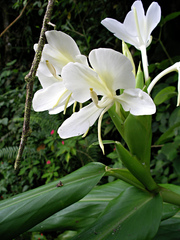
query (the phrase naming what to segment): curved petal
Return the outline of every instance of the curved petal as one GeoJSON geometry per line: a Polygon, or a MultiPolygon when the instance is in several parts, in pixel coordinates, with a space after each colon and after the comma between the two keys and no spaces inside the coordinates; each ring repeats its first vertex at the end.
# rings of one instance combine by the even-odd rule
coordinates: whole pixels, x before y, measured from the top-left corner
{"type": "Polygon", "coordinates": [[[69,63],[63,68],[62,72],[62,76],[65,87],[71,91],[72,93],[72,98],[81,103],[86,101],[91,98],[90,92],[90,88],[93,88],[96,93],[102,95],[103,95],[103,88],[101,85],[100,80],[97,73],[90,68],[82,64],[78,63],[69,63]]]}
{"type": "MultiPolygon", "coordinates": [[[[65,110],[65,100],[64,103],[60,106],[58,106],[50,110],[49,111],[50,116],[51,115],[59,113],[65,110]]],[[[68,103],[66,108],[67,108],[72,105],[75,101],[75,99],[74,101],[71,97],[68,103]]]]}
{"type": "Polygon", "coordinates": [[[149,7],[147,11],[146,17],[147,19],[147,34],[150,35],[153,30],[157,25],[160,21],[161,17],[161,9],[159,5],[157,4],[159,3],[153,2],[149,7]]]}
{"type": "Polygon", "coordinates": [[[83,55],[81,55],[80,51],[75,41],[68,35],[60,31],[52,30],[53,31],[49,31],[45,32],[48,43],[49,44],[45,44],[42,55],[43,60],[48,60],[56,69],[57,70],[57,74],[61,74],[62,69],[67,63],[71,62],[75,62],[77,61],[87,65],[87,58],[83,55]]]}
{"type": "Polygon", "coordinates": [[[124,90],[123,94],[117,97],[118,101],[120,102],[122,106],[125,111],[130,111],[130,113],[136,116],[141,115],[151,115],[155,113],[156,111],[156,107],[151,97],[146,93],[140,89],[127,89],[129,90],[124,90]]]}
{"type": "Polygon", "coordinates": [[[67,97],[68,97],[70,93],[64,86],[62,82],[57,82],[59,83],[54,83],[54,84],[44,89],[39,90],[34,94],[33,101],[33,109],[37,112],[39,112],[47,110],[52,110],[56,108],[54,107],[58,107],[64,105],[67,97]]]}
{"type": "Polygon", "coordinates": [[[87,132],[88,128],[92,126],[99,116],[103,109],[100,109],[95,106],[94,103],[90,103],[90,104],[83,108],[78,112],[72,114],[71,117],[64,121],[63,123],[58,130],[58,134],[59,134],[61,138],[68,138],[81,135],[87,132]]]}
{"type": "Polygon", "coordinates": [[[40,82],[43,88],[46,88],[50,86],[55,83],[59,82],[56,78],[51,75],[51,76],[44,75],[47,73],[44,74],[40,71],[38,71],[37,75],[40,82]]]}
{"type": "Polygon", "coordinates": [[[130,44],[135,46],[136,44],[137,46],[137,42],[133,35],[130,35],[128,31],[126,29],[124,25],[125,24],[123,24],[116,20],[111,18],[106,18],[100,22],[104,26],[110,31],[118,38],[130,44]]]}
{"type": "Polygon", "coordinates": [[[76,55],[80,55],[81,54],[77,45],[75,41],[68,35],[60,31],[53,30],[51,31],[46,31],[45,36],[46,34],[47,41],[51,47],[52,47],[57,50],[69,59],[74,59],[76,55]]]}
{"type": "Polygon", "coordinates": [[[101,80],[102,84],[104,84],[106,88],[112,92],[113,91],[117,91],[115,90],[120,89],[135,88],[135,78],[133,73],[132,72],[133,68],[131,63],[129,59],[122,54],[116,51],[111,49],[100,48],[98,49],[92,50],[89,55],[89,59],[91,64],[93,68],[98,74],[101,80]]]}
{"type": "Polygon", "coordinates": [[[52,75],[47,66],[45,61],[43,60],[41,61],[40,61],[37,71],[37,76],[38,76],[40,72],[47,76],[47,77],[51,77],[52,75]]]}
{"type": "Polygon", "coordinates": [[[56,49],[51,46],[52,45],[46,44],[44,48],[43,53],[42,55],[44,60],[48,60],[56,69],[58,74],[61,74],[62,69],[66,64],[70,62],[74,62],[75,60],[75,56],[74,58],[72,57],[68,58],[63,54],[56,49]]]}

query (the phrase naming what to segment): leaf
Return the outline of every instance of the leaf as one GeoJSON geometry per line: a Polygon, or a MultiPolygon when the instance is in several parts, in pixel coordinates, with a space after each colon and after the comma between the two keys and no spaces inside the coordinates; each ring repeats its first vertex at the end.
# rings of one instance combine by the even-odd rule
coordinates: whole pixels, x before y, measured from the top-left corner
{"type": "Polygon", "coordinates": [[[55,213],[79,200],[85,196],[99,181],[105,172],[105,166],[100,163],[90,163],[82,168],[66,176],[61,179],[63,186],[59,187],[56,186],[58,181],[54,182],[30,191],[20,194],[9,199],[5,200],[0,203],[0,236],[4,240],[13,238],[26,231],[45,219],[49,217],[55,213]]]}
{"type": "Polygon", "coordinates": [[[146,165],[148,169],[150,164],[151,150],[151,143],[152,133],[151,126],[152,116],[149,115],[145,116],[135,116],[131,114],[129,114],[129,115],[125,121],[124,126],[124,138],[126,142],[131,153],[132,154],[136,156],[141,163],[146,165]]]}
{"type": "Polygon", "coordinates": [[[159,145],[160,144],[164,143],[170,139],[170,138],[174,136],[174,132],[176,128],[180,127],[180,122],[175,123],[173,126],[172,126],[165,132],[164,132],[156,142],[155,144],[159,145]]]}
{"type": "Polygon", "coordinates": [[[158,105],[175,96],[177,96],[176,88],[172,86],[168,86],[170,87],[167,87],[163,89],[155,96],[154,101],[155,104],[158,105]]]}
{"type": "Polygon", "coordinates": [[[136,88],[138,88],[143,89],[144,85],[144,77],[143,73],[141,69],[141,64],[139,63],[137,74],[136,79],[136,88]]]}
{"type": "Polygon", "coordinates": [[[150,172],[147,167],[140,162],[136,157],[137,156],[132,155],[128,150],[123,147],[121,143],[117,142],[116,143],[116,149],[121,160],[127,168],[132,175],[136,178],[150,191],[155,191],[159,188],[151,176],[150,172]]]}
{"type": "Polygon", "coordinates": [[[175,216],[162,222],[160,225],[160,227],[156,236],[154,239],[155,240],[179,240],[180,238],[180,212],[178,212],[175,216]]]}
{"type": "Polygon", "coordinates": [[[167,22],[178,17],[180,15],[180,11],[178,12],[174,12],[166,16],[162,21],[163,26],[166,22],[167,22]]]}
{"type": "Polygon", "coordinates": [[[128,115],[124,122],[122,121],[121,117],[117,113],[114,106],[108,111],[108,112],[111,118],[117,129],[128,146],[129,150],[130,150],[131,154],[135,155],[138,159],[140,161],[144,164],[144,162],[149,169],[150,162],[151,150],[151,137],[152,139],[151,123],[152,117],[150,116],[135,116],[131,114],[128,115]]]}
{"type": "Polygon", "coordinates": [[[93,223],[99,216],[104,210],[110,201],[116,197],[122,192],[126,189],[132,186],[120,180],[115,181],[110,183],[95,187],[91,192],[78,202],[73,204],[70,206],[62,210],[40,223],[31,229],[30,231],[56,231],[74,230],[78,231],[83,229],[93,223]]]}
{"type": "Polygon", "coordinates": [[[155,235],[158,229],[160,223],[162,211],[162,199],[159,194],[154,196],[147,192],[138,189],[134,187],[130,187],[110,202],[104,211],[98,219],[92,224],[90,228],[84,231],[77,236],[72,239],[74,240],[78,239],[83,240],[88,236],[88,240],[111,240],[115,239],[117,240],[121,239],[126,240],[152,239],[155,235]]]}
{"type": "Polygon", "coordinates": [[[113,176],[126,182],[141,189],[144,189],[144,185],[133,176],[127,169],[109,168],[106,173],[105,176],[113,176]]]}

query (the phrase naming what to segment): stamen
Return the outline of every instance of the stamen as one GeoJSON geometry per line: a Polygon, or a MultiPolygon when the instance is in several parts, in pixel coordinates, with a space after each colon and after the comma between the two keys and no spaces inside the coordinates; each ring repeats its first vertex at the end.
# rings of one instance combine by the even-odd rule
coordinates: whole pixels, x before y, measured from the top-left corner
{"type": "Polygon", "coordinates": [[[82,107],[82,103],[79,103],[79,109],[80,111],[82,107]]]}
{"type": "Polygon", "coordinates": [[[104,147],[101,135],[101,127],[103,115],[112,107],[113,103],[113,102],[107,106],[101,113],[98,120],[98,138],[99,144],[102,150],[103,154],[105,154],[104,147]]]}
{"type": "Polygon", "coordinates": [[[47,60],[46,59],[46,64],[50,72],[57,80],[62,81],[62,78],[60,77],[56,74],[56,71],[53,65],[47,60]]]}
{"type": "Polygon", "coordinates": [[[67,97],[64,108],[64,110],[63,114],[67,113],[66,112],[67,106],[71,97],[72,93],[67,97]]]}
{"type": "Polygon", "coordinates": [[[62,97],[66,94],[68,90],[65,90],[61,95],[58,100],[56,104],[54,105],[52,109],[54,109],[59,103],[62,97]]]}
{"type": "Polygon", "coordinates": [[[90,93],[92,100],[97,107],[99,107],[98,104],[98,100],[99,102],[97,94],[93,91],[93,88],[90,88],[90,93]]]}
{"type": "Polygon", "coordinates": [[[85,138],[87,135],[89,131],[89,127],[88,129],[84,134],[82,137],[83,138],[85,138]]]}
{"type": "Polygon", "coordinates": [[[77,106],[77,101],[75,101],[73,105],[73,114],[75,112],[76,104],[77,106]]]}

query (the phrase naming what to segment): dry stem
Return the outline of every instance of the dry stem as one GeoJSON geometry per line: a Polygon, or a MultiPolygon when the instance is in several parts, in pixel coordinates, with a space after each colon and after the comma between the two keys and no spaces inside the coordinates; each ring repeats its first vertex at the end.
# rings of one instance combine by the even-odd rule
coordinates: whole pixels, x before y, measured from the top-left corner
{"type": "Polygon", "coordinates": [[[30,129],[30,117],[32,101],[33,93],[33,85],[39,63],[41,59],[42,52],[45,42],[45,33],[48,29],[48,22],[50,22],[50,20],[55,0],[49,0],[48,3],[45,15],[44,16],[43,23],[39,39],[37,50],[34,57],[30,71],[26,76],[25,79],[27,83],[26,90],[26,97],[25,108],[24,119],[22,135],[19,147],[18,152],[15,163],[14,168],[17,169],[21,160],[24,148],[26,144],[28,136],[29,136],[31,132],[30,129]]]}

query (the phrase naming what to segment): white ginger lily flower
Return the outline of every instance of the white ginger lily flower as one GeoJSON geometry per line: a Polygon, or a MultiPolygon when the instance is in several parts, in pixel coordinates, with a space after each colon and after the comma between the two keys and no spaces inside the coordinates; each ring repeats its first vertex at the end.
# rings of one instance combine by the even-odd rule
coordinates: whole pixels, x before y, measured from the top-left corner
{"type": "Polygon", "coordinates": [[[58,81],[54,76],[47,76],[40,72],[39,71],[38,76],[40,81],[43,88],[37,91],[34,95],[32,104],[33,106],[34,111],[39,112],[45,111],[48,110],[50,115],[51,114],[56,114],[60,112],[61,112],[74,103],[74,99],[71,98],[71,91],[67,90],[63,83],[63,81],[60,81],[60,76],[58,81]]]}
{"type": "Polygon", "coordinates": [[[151,34],[151,33],[157,25],[159,22],[161,18],[161,9],[158,3],[154,2],[150,5],[147,11],[146,16],[145,14],[143,6],[141,1],[135,1],[132,6],[130,11],[126,16],[124,23],[120,23],[120,22],[114,19],[110,18],[106,18],[100,22],[118,38],[130,44],[135,46],[137,49],[141,51],[142,56],[142,60],[144,71],[146,81],[147,80],[149,79],[148,67],[148,63],[147,58],[146,49],[150,44],[152,39],[151,34]]]}
{"type": "Polygon", "coordinates": [[[83,108],[78,112],[75,113],[62,124],[58,130],[58,132],[61,138],[67,138],[80,135],[85,134],[98,118],[99,116],[98,125],[98,135],[99,143],[104,153],[104,150],[101,137],[101,123],[104,113],[107,112],[114,103],[121,104],[125,111],[129,111],[134,115],[150,115],[156,112],[156,108],[154,102],[148,94],[139,89],[135,89],[135,78],[132,72],[132,65],[128,58],[122,54],[111,49],[100,49],[91,50],[89,57],[89,61],[92,67],[91,68],[79,63],[70,63],[65,66],[62,71],[62,75],[65,87],[72,92],[72,98],[79,102],[83,103],[92,98],[93,102],[83,108]],[[116,91],[120,89],[124,89],[123,94],[117,96],[116,91]],[[99,102],[98,95],[103,96],[99,102]]]}
{"type": "MultiPolygon", "coordinates": [[[[36,112],[48,110],[50,114],[56,114],[64,110],[65,111],[67,107],[74,103],[74,101],[71,97],[71,92],[64,86],[62,78],[60,76],[62,69],[67,63],[72,62],[79,62],[83,64],[87,65],[87,58],[83,55],[81,55],[80,51],[77,45],[73,39],[68,35],[60,31],[53,30],[45,32],[48,44],[45,44],[42,54],[42,58],[38,68],[37,75],[41,84],[43,88],[35,93],[33,100],[33,107],[36,112]]],[[[37,45],[35,44],[34,48],[36,49],[37,45]]]]}
{"type": "MultiPolygon", "coordinates": [[[[42,59],[40,64],[38,70],[44,73],[46,66],[46,61],[48,60],[53,66],[56,70],[57,74],[61,74],[62,69],[67,63],[72,62],[79,62],[83,64],[87,65],[87,60],[86,56],[82,55],[75,41],[67,34],[60,31],[52,30],[50,31],[46,31],[46,33],[45,33],[48,44],[45,44],[42,54],[42,59]],[[45,64],[45,67],[40,65],[45,64]]],[[[36,51],[37,45],[36,43],[34,47],[36,51]]]]}

